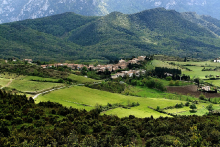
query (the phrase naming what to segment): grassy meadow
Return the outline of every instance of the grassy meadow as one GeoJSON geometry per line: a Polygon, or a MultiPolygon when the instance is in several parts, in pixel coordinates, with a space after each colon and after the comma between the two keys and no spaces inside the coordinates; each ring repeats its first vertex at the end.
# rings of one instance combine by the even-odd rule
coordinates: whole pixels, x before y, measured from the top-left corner
{"type": "Polygon", "coordinates": [[[0,78],[0,86],[2,87],[6,85],[10,82],[10,79],[8,79],[0,78]]]}
{"type": "Polygon", "coordinates": [[[78,76],[74,74],[70,74],[72,75],[69,75],[68,79],[69,78],[75,81],[76,81],[77,84],[83,84],[88,83],[99,82],[99,80],[95,80],[90,78],[87,78],[82,76],[78,76]]]}
{"type": "Polygon", "coordinates": [[[32,92],[41,91],[46,89],[50,89],[54,87],[62,86],[63,84],[58,83],[42,82],[31,81],[25,80],[13,80],[11,84],[8,86],[11,88],[13,88],[23,92],[32,92]]]}
{"type": "MultiPolygon", "coordinates": [[[[149,106],[155,109],[158,107],[161,109],[165,108],[169,106],[174,106],[178,103],[187,103],[183,100],[187,98],[187,96],[181,96],[182,98],[178,97],[178,95],[166,93],[159,92],[153,89],[147,89],[144,90],[139,87],[136,89],[138,94],[138,90],[143,97],[132,96],[128,96],[114,93],[107,92],[80,86],[74,86],[72,87],[63,89],[51,92],[45,95],[41,95],[36,99],[36,103],[47,101],[51,101],[60,103],[65,106],[70,107],[70,106],[75,108],[88,110],[94,109],[97,104],[105,106],[109,103],[114,104],[119,103],[125,105],[133,102],[137,102],[141,105],[134,107],[129,108],[131,109],[120,108],[112,109],[101,113],[103,114],[112,115],[116,115],[120,117],[126,117],[124,116],[134,115],[141,118],[153,116],[155,118],[162,116],[168,116],[168,115],[155,111],[147,107],[149,106]],[[180,99],[168,99],[169,96],[173,97],[175,96],[180,99]],[[146,94],[150,94],[147,97],[146,94]]],[[[189,111],[190,109],[189,107],[185,107],[180,109],[169,109],[165,112],[174,113],[175,115],[176,111],[179,114],[185,113],[186,111],[190,113],[186,115],[193,115],[189,111]]],[[[197,106],[199,114],[200,110],[208,105],[208,103],[199,103],[197,106]]],[[[219,105],[213,105],[216,107],[215,109],[219,108],[219,105]]]]}

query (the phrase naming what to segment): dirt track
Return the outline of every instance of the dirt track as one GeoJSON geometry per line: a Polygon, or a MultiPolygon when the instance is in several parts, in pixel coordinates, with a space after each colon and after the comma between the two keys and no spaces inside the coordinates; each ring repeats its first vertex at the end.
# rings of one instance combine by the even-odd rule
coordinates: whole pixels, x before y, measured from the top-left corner
{"type": "Polygon", "coordinates": [[[185,95],[189,94],[196,97],[199,97],[202,92],[204,94],[206,98],[211,98],[220,97],[220,93],[208,93],[197,91],[197,86],[193,85],[194,86],[179,86],[175,87],[171,86],[173,87],[169,86],[167,87],[167,91],[171,93],[176,93],[174,92],[185,95]]]}

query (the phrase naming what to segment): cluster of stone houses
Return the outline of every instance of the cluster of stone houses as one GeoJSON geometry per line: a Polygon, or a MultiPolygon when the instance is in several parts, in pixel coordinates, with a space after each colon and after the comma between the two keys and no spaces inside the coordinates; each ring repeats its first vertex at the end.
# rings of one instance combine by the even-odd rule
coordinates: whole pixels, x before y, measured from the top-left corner
{"type": "Polygon", "coordinates": [[[110,71],[115,71],[119,69],[123,69],[128,68],[126,67],[130,64],[129,63],[133,64],[137,64],[140,61],[144,61],[146,57],[147,56],[140,56],[137,58],[133,58],[132,60],[126,61],[121,59],[120,61],[119,59],[119,63],[115,64],[99,65],[96,66],[92,65],[87,66],[87,65],[80,64],[76,64],[60,63],[44,65],[41,65],[42,68],[57,67],[67,66],[68,67],[74,70],[80,70],[84,67],[85,67],[89,70],[95,70],[99,72],[99,71],[104,72],[107,68],[110,71]]]}
{"type": "MultiPolygon", "coordinates": [[[[111,71],[109,72],[115,71],[119,69],[125,69],[127,68],[129,64],[138,64],[139,61],[144,61],[146,57],[147,56],[139,56],[139,57],[131,59],[132,60],[126,61],[121,59],[117,64],[98,65],[97,66],[91,65],[87,66],[87,65],[80,64],[76,64],[60,63],[44,65],[41,65],[42,68],[59,67],[66,66],[74,70],[80,70],[84,67],[85,67],[89,70],[94,70],[98,72],[104,72],[106,70],[111,71]]],[[[114,79],[117,78],[121,76],[122,77],[126,76],[131,77],[132,77],[134,73],[136,76],[140,76],[140,74],[145,74],[146,71],[142,70],[132,70],[128,71],[124,71],[117,73],[111,77],[114,79]]]]}
{"type": "Polygon", "coordinates": [[[125,71],[119,72],[114,75],[111,76],[112,79],[115,79],[121,77],[127,77],[125,76],[129,77],[133,77],[134,75],[138,77],[142,74],[143,76],[146,72],[146,70],[128,70],[130,71],[125,71]]]}

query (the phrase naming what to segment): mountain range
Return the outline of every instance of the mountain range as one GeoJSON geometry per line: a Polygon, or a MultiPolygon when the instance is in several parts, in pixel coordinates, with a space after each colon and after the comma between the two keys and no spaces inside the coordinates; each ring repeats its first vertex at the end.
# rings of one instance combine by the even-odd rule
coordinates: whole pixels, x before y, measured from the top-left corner
{"type": "Polygon", "coordinates": [[[219,13],[220,1],[216,0],[0,0],[0,23],[12,22],[27,19],[32,19],[59,14],[67,12],[75,12],[73,13],[89,16],[104,16],[110,13],[115,11],[120,12],[126,14],[131,14],[139,12],[148,9],[159,7],[163,7],[167,9],[173,9],[179,12],[195,12],[201,15],[209,15],[215,18],[220,19],[219,13]]]}
{"type": "Polygon", "coordinates": [[[23,59],[26,58],[31,58],[35,60],[54,60],[58,61],[63,60],[67,60],[86,59],[84,60],[97,59],[112,60],[121,58],[141,55],[158,54],[163,54],[184,57],[189,57],[205,59],[211,59],[219,56],[220,52],[220,21],[209,16],[200,15],[190,12],[180,13],[174,10],[167,10],[163,8],[156,8],[132,14],[124,14],[120,12],[113,12],[104,16],[83,16],[71,12],[35,19],[30,19],[11,23],[7,23],[0,25],[0,49],[1,51],[0,58],[10,58],[15,57],[23,59]]]}

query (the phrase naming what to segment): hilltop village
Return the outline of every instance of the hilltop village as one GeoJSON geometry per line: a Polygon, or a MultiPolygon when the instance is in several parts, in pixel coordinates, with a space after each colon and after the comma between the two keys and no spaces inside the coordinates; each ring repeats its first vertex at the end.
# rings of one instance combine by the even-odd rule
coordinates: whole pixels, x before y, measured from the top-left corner
{"type": "MultiPolygon", "coordinates": [[[[129,65],[136,64],[140,64],[141,60],[142,62],[146,60],[146,59],[150,60],[150,57],[142,56],[138,56],[137,58],[133,58],[133,59],[127,61],[122,59],[116,64],[99,65],[95,66],[92,64],[87,65],[81,64],[76,64],[70,63],[72,64],[64,63],[59,63],[53,64],[41,65],[42,68],[46,68],[59,67],[67,66],[67,67],[72,69],[73,70],[82,70],[83,68],[84,67],[91,71],[103,72],[107,70],[111,72],[114,72],[121,69],[121,70],[125,70],[129,65]]],[[[144,70],[130,70],[128,71],[124,71],[118,72],[110,77],[113,79],[118,78],[120,76],[122,77],[127,76],[132,77],[134,73],[136,76],[140,76],[140,74],[145,74],[146,71],[144,70]]]]}

